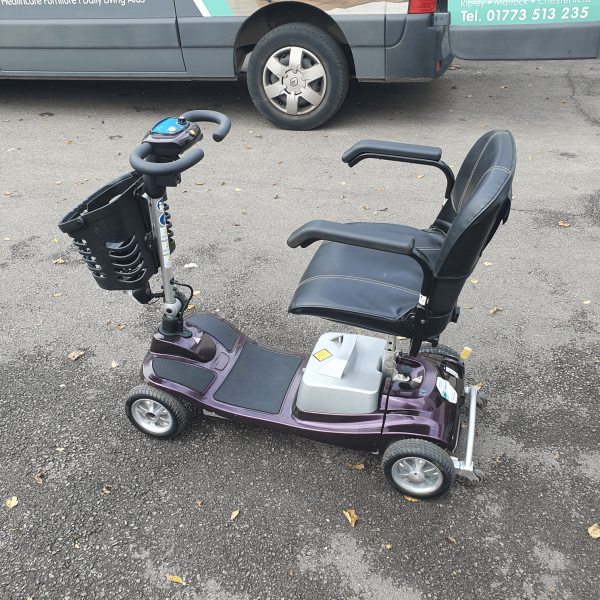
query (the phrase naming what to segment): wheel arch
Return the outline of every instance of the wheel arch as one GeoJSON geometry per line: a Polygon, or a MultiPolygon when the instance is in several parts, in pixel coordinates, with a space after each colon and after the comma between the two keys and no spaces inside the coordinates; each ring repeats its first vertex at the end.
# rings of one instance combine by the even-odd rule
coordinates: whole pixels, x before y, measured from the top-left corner
{"type": "Polygon", "coordinates": [[[350,75],[354,76],[355,71],[352,50],[346,37],[339,25],[332,17],[317,7],[302,2],[290,1],[271,3],[259,9],[244,21],[237,34],[234,46],[234,69],[238,75],[246,57],[253,49],[262,37],[279,26],[291,23],[305,23],[322,29],[332,37],[341,47],[347,59],[350,75]]]}

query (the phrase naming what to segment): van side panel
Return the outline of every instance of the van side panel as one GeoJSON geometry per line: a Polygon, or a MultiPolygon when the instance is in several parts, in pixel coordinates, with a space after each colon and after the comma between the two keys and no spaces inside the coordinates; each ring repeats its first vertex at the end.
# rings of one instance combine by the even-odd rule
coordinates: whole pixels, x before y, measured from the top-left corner
{"type": "Polygon", "coordinates": [[[184,65],[177,34],[173,0],[147,0],[143,3],[129,3],[58,5],[0,5],[0,68],[3,76],[75,76],[79,77],[180,76],[184,75],[184,65]]]}

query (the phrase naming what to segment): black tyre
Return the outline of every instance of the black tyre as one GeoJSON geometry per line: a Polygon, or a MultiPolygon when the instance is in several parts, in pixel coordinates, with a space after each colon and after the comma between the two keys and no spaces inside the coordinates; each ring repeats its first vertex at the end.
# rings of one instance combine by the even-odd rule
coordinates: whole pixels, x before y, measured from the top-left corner
{"type": "Polygon", "coordinates": [[[432,498],[440,495],[447,491],[454,483],[455,475],[453,462],[448,454],[438,446],[429,441],[417,439],[403,439],[390,444],[383,455],[382,466],[387,481],[402,493],[418,499],[432,498]]]}
{"type": "Polygon", "coordinates": [[[460,354],[453,349],[447,346],[439,345],[435,347],[428,345],[422,345],[420,349],[419,353],[424,354],[434,354],[447,356],[451,356],[456,358],[460,358],[460,354]]]}
{"type": "Polygon", "coordinates": [[[333,38],[319,28],[300,23],[291,23],[276,28],[264,36],[254,48],[248,65],[247,80],[250,95],[256,107],[269,121],[284,129],[308,130],[318,127],[330,119],[338,110],[346,96],[349,80],[349,69],[343,50],[333,38]]]}
{"type": "Polygon", "coordinates": [[[188,420],[187,410],[183,403],[174,396],[145,384],[135,387],[126,399],[125,410],[128,419],[138,430],[151,437],[165,439],[173,438],[181,433],[186,427],[188,420]]]}

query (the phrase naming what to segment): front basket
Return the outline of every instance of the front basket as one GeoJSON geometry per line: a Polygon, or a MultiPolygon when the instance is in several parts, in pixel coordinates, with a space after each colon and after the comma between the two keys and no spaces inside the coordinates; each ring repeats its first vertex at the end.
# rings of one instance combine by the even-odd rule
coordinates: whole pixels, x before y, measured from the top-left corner
{"type": "Polygon", "coordinates": [[[156,258],[152,245],[152,232],[147,204],[144,198],[135,192],[143,177],[133,172],[112,181],[101,188],[65,216],[59,223],[60,230],[69,235],[95,280],[101,288],[108,290],[133,290],[144,286],[149,279],[158,271],[156,258]]]}

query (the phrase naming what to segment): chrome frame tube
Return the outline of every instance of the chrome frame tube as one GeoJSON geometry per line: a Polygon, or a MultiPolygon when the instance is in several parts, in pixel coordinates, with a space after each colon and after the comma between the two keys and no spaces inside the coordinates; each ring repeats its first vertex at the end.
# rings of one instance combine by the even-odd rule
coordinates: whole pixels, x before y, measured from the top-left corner
{"type": "Polygon", "coordinates": [[[168,317],[172,318],[178,314],[182,306],[180,301],[176,298],[174,287],[172,283],[174,277],[173,273],[167,228],[165,223],[164,206],[167,197],[166,193],[161,199],[152,199],[146,193],[144,196],[148,202],[154,237],[158,246],[158,250],[164,294],[163,314],[168,317]]]}
{"type": "Polygon", "coordinates": [[[474,472],[473,455],[476,422],[477,400],[477,388],[474,386],[465,387],[465,393],[468,393],[469,399],[469,413],[465,454],[464,460],[460,461],[455,457],[451,457],[454,465],[456,475],[462,476],[476,482],[480,480],[474,472]]]}

